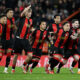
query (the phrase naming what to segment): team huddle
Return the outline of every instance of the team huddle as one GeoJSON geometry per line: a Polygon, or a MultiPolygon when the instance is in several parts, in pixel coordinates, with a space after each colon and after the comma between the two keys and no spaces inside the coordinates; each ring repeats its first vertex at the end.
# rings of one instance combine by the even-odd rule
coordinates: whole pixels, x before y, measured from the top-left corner
{"type": "Polygon", "coordinates": [[[30,64],[32,64],[32,66],[30,68],[30,73],[32,73],[32,71],[37,65],[42,55],[42,51],[43,45],[45,41],[48,41],[50,45],[49,48],[48,55],[49,53],[49,62],[46,64],[45,69],[46,73],[50,74],[54,74],[54,68],[59,64],[58,68],[56,72],[59,73],[62,66],[66,64],[70,56],[71,58],[71,55],[74,59],[70,68],[71,73],[75,73],[73,71],[73,69],[77,62],[78,62],[78,74],[80,74],[80,59],[79,57],[80,53],[78,49],[79,44],[78,46],[80,36],[79,21],[77,19],[73,19],[71,23],[67,21],[65,23],[61,24],[61,17],[59,15],[55,15],[54,18],[54,23],[52,24],[48,24],[47,20],[43,19],[39,22],[39,26],[36,28],[34,28],[33,22],[31,18],[30,18],[32,14],[32,10],[31,5],[30,5],[22,11],[20,15],[19,20],[18,26],[16,26],[15,22],[15,18],[13,17],[14,13],[14,12],[10,7],[1,14],[0,15],[0,61],[1,61],[4,54],[6,54],[6,62],[4,70],[4,73],[8,73],[8,67],[10,63],[11,55],[13,55],[12,71],[10,72],[15,73],[15,69],[18,56],[19,55],[21,55],[23,49],[26,53],[26,57],[27,56],[21,67],[23,71],[23,73],[27,73],[30,64]]]}

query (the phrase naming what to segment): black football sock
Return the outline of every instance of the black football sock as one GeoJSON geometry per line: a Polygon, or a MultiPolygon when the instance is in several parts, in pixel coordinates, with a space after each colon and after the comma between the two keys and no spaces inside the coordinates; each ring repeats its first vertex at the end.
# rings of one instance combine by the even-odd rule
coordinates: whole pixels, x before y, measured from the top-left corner
{"type": "Polygon", "coordinates": [[[38,62],[34,62],[32,65],[31,69],[33,69],[37,66],[38,62]]]}
{"type": "Polygon", "coordinates": [[[72,63],[72,67],[74,67],[76,65],[77,61],[73,61],[72,63]]]}
{"type": "Polygon", "coordinates": [[[57,68],[61,68],[64,64],[60,62],[59,67],[57,68]]]}
{"type": "Polygon", "coordinates": [[[58,62],[59,64],[59,61],[53,58],[53,61],[52,61],[50,66],[51,68],[52,71],[54,67],[57,66],[58,62]]]}
{"type": "Polygon", "coordinates": [[[51,64],[53,60],[53,58],[50,58],[49,60],[49,64],[51,64]]]}
{"type": "Polygon", "coordinates": [[[12,65],[12,69],[15,69],[15,66],[17,65],[12,65]]]}
{"type": "Polygon", "coordinates": [[[80,60],[79,58],[78,65],[79,70],[80,68],[80,60]]]}
{"type": "Polygon", "coordinates": [[[58,65],[57,73],[60,73],[60,70],[61,68],[64,64],[60,62],[59,67],[58,65]]]}
{"type": "Polygon", "coordinates": [[[0,60],[1,62],[1,57],[0,60]]]}
{"type": "Polygon", "coordinates": [[[6,64],[5,67],[8,67],[10,63],[10,57],[7,56],[6,60],[6,64]]]}

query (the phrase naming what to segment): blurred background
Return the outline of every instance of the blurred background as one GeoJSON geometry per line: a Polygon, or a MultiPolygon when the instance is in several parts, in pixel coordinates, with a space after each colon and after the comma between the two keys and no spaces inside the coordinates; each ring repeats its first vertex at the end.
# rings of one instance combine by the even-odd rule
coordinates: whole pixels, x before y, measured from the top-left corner
{"type": "MultiPolygon", "coordinates": [[[[58,14],[61,15],[62,19],[62,20],[66,19],[66,18],[74,13],[76,12],[74,11],[77,11],[80,7],[80,0],[0,0],[0,13],[6,9],[7,8],[12,8],[14,11],[14,16],[16,20],[16,23],[18,21],[20,12],[30,3],[32,4],[33,11],[32,18],[35,23],[36,21],[35,25],[40,24],[37,22],[39,22],[41,18],[43,18],[47,19],[49,23],[53,23],[54,21],[53,22],[54,15],[58,14]]],[[[78,18],[80,21],[80,13],[76,15],[69,19],[70,20],[72,20],[74,18],[78,18]]]]}

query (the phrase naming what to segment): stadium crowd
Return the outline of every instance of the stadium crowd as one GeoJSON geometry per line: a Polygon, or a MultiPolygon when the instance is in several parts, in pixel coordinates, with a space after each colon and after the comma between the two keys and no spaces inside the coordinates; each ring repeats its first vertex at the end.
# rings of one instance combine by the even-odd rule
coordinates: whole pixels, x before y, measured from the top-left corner
{"type": "Polygon", "coordinates": [[[1,12],[7,8],[13,8],[14,10],[14,14],[15,12],[14,16],[16,20],[16,23],[19,17],[19,13],[27,6],[29,2],[33,5],[33,10],[34,8],[32,16],[34,22],[36,22],[35,25],[40,23],[37,22],[39,22],[41,18],[47,18],[47,19],[49,23],[53,23],[54,14],[55,16],[57,13],[61,15],[62,19],[62,20],[66,18],[71,14],[77,10],[78,10],[79,7],[80,9],[80,0],[1,0],[0,3],[0,12],[1,12]]]}

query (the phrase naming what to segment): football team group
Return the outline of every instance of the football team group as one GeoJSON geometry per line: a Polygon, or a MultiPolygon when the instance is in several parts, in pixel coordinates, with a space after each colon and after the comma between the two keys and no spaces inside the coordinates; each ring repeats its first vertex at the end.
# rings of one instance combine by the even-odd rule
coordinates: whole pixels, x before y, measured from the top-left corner
{"type": "Polygon", "coordinates": [[[6,54],[6,61],[5,67],[3,72],[6,73],[8,73],[8,67],[10,63],[11,55],[13,55],[12,71],[10,72],[15,73],[15,69],[18,56],[19,55],[21,55],[23,49],[26,53],[26,57],[27,56],[21,67],[23,72],[26,73],[27,73],[30,64],[32,64],[32,66],[30,68],[30,73],[32,73],[32,71],[37,65],[42,55],[42,51],[43,45],[45,41],[45,40],[49,42],[50,46],[49,45],[48,58],[49,60],[46,65],[45,68],[46,73],[50,74],[54,74],[54,69],[57,64],[59,64],[58,68],[56,72],[56,73],[60,73],[60,70],[62,66],[66,64],[70,56],[71,58],[71,55],[74,59],[70,68],[70,72],[74,74],[73,69],[77,62],[78,62],[78,74],[80,74],[80,57],[79,44],[80,32],[79,25],[80,27],[79,20],[77,19],[73,19],[71,22],[67,21],[61,24],[61,16],[57,14],[57,15],[54,16],[54,23],[52,24],[48,24],[47,20],[43,19],[39,22],[39,26],[36,28],[34,27],[33,22],[31,18],[32,12],[32,8],[30,4],[29,6],[24,9],[21,13],[19,18],[19,22],[17,27],[15,23],[15,18],[13,17],[14,13],[14,12],[11,8],[7,8],[4,12],[0,14],[0,62],[2,59],[4,57],[2,56],[6,54]]]}

